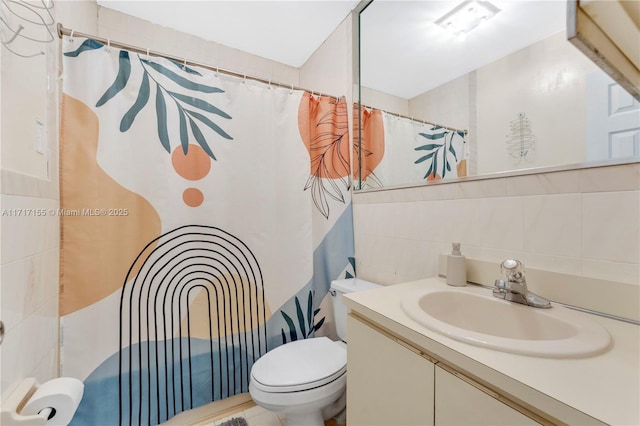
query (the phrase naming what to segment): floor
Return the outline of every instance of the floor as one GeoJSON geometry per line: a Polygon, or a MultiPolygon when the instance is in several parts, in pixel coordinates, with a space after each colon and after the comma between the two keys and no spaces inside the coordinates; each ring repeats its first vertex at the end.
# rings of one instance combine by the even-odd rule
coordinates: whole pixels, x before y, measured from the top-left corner
{"type": "MultiPolygon", "coordinates": [[[[198,423],[197,426],[217,426],[224,422],[236,417],[243,417],[246,419],[249,426],[286,426],[285,419],[277,414],[269,411],[261,407],[255,405],[219,419],[198,423]]],[[[325,422],[325,426],[338,426],[335,420],[332,419],[325,422]]]]}

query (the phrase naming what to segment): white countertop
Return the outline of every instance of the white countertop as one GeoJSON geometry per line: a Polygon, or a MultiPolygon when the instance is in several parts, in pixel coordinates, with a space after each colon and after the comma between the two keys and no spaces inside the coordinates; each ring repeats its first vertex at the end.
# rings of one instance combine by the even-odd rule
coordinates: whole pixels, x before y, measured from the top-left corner
{"type": "MultiPolygon", "coordinates": [[[[554,417],[569,424],[585,424],[640,425],[640,326],[579,312],[602,325],[612,336],[612,345],[605,353],[585,358],[558,359],[535,357],[502,352],[457,341],[424,327],[407,316],[401,308],[401,299],[419,289],[434,288],[447,288],[445,280],[437,277],[382,288],[351,293],[344,295],[345,304],[353,311],[430,353],[434,356],[473,378],[490,384],[521,404],[533,406],[554,417]]],[[[466,286],[470,291],[491,294],[491,290],[476,286],[466,286]]]]}

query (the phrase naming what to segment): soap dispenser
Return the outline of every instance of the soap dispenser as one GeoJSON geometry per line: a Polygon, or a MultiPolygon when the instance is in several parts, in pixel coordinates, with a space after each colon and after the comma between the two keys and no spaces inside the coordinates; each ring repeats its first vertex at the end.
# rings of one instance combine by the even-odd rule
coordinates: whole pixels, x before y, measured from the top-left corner
{"type": "Polygon", "coordinates": [[[460,243],[452,243],[452,253],[447,258],[447,284],[453,286],[464,286],[467,284],[465,258],[461,253],[460,248],[460,243]]]}

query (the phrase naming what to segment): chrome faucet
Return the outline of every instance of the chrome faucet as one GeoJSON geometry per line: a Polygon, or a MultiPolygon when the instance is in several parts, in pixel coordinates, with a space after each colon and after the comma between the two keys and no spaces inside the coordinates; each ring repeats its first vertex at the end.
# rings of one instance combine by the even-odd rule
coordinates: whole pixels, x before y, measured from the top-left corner
{"type": "Polygon", "coordinates": [[[512,259],[507,259],[500,264],[501,269],[507,280],[495,280],[495,288],[493,290],[493,296],[506,300],[538,308],[551,308],[550,301],[529,291],[528,292],[525,276],[524,266],[520,261],[512,259]]]}

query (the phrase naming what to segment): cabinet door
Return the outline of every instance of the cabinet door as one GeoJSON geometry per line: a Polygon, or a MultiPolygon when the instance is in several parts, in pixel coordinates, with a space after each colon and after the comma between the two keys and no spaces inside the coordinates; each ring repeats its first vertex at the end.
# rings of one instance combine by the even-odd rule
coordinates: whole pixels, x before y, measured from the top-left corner
{"type": "Polygon", "coordinates": [[[525,425],[540,425],[537,422],[479,389],[436,365],[435,378],[436,387],[435,404],[435,425],[450,425],[455,426],[474,425],[508,426],[525,425]]]}
{"type": "Polygon", "coordinates": [[[433,425],[434,413],[434,364],[413,351],[349,315],[348,325],[347,408],[347,425],[352,426],[418,426],[433,425]]]}

